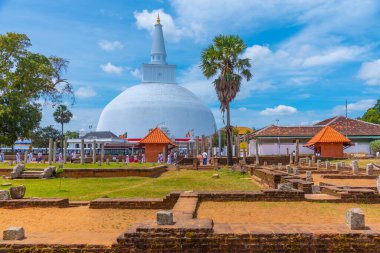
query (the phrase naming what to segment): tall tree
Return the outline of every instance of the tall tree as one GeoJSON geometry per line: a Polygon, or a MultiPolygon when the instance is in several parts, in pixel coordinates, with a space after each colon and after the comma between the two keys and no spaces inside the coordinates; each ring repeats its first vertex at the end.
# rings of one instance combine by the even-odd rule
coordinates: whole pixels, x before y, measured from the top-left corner
{"type": "Polygon", "coordinates": [[[368,109],[366,113],[361,117],[361,120],[368,122],[379,124],[380,124],[380,99],[378,99],[376,105],[375,103],[374,107],[368,109]]]}
{"type": "Polygon", "coordinates": [[[32,140],[32,144],[34,147],[41,148],[47,148],[49,144],[49,138],[52,138],[55,142],[60,136],[60,132],[52,126],[51,125],[46,127],[40,128],[40,127],[33,131],[30,135],[30,139],[32,140]]]}
{"type": "Polygon", "coordinates": [[[66,131],[64,135],[66,137],[64,138],[73,139],[78,139],[79,137],[79,133],[74,131],[66,131]]]}
{"type": "Polygon", "coordinates": [[[230,103],[233,101],[240,89],[241,83],[243,79],[250,80],[252,76],[249,68],[251,68],[250,59],[246,58],[240,58],[243,52],[246,48],[244,41],[239,36],[227,35],[220,35],[215,37],[212,45],[203,50],[201,58],[201,68],[205,77],[209,78],[216,77],[216,78],[213,82],[220,104],[220,108],[223,114],[226,112],[226,119],[227,157],[228,166],[233,164],[232,157],[231,132],[230,115],[230,103]]]}
{"type": "Polygon", "coordinates": [[[61,124],[61,147],[63,147],[64,132],[63,128],[64,124],[69,123],[73,115],[68,109],[66,105],[59,105],[53,114],[54,118],[54,119],[56,122],[61,124]]]}
{"type": "Polygon", "coordinates": [[[69,61],[56,57],[47,57],[43,55],[29,51],[31,43],[28,37],[24,34],[10,33],[3,35],[0,34],[0,135],[0,144],[11,145],[19,138],[23,138],[28,137],[33,129],[37,128],[41,119],[41,100],[48,101],[54,104],[59,102],[67,95],[74,98],[71,84],[66,79],[61,76],[66,70],[69,61]]]}

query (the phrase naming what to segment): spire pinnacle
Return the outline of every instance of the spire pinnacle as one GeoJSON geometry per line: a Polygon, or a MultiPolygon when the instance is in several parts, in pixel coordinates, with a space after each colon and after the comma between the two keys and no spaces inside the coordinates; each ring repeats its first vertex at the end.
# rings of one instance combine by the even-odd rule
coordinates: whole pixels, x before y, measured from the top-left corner
{"type": "Polygon", "coordinates": [[[160,17],[158,13],[157,17],[156,22],[157,20],[157,24],[160,24],[160,17]]]}

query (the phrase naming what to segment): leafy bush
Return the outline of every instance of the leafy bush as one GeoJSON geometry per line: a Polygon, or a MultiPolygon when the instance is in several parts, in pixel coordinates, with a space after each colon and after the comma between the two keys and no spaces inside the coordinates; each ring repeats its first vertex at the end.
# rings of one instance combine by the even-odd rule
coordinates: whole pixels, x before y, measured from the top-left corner
{"type": "Polygon", "coordinates": [[[375,140],[377,141],[373,141],[370,143],[370,147],[373,154],[376,154],[376,152],[380,152],[380,140],[375,140]]]}

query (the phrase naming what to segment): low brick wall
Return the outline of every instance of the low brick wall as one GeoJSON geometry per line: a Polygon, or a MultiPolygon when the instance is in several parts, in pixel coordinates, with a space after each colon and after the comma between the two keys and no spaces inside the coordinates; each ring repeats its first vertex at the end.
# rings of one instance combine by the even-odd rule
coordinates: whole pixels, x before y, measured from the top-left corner
{"type": "Polygon", "coordinates": [[[172,192],[162,199],[158,198],[101,198],[97,199],[90,202],[89,208],[98,209],[106,209],[110,208],[123,209],[172,209],[175,204],[180,196],[180,192],[172,192]]]}
{"type": "Polygon", "coordinates": [[[258,191],[226,191],[198,192],[199,197],[201,201],[216,201],[220,202],[231,201],[301,201],[305,200],[304,194],[306,194],[300,190],[286,191],[282,191],[275,189],[265,189],[258,191]]]}
{"type": "Polygon", "coordinates": [[[278,184],[281,182],[281,177],[286,175],[288,174],[278,171],[271,170],[265,169],[254,169],[251,171],[253,174],[253,175],[261,179],[263,183],[267,184],[270,187],[276,189],[278,184]]]}
{"type": "Polygon", "coordinates": [[[140,177],[157,177],[166,171],[167,166],[165,165],[149,168],[136,168],[104,169],[64,169],[63,173],[59,173],[58,177],[74,178],[97,177],[129,177],[133,176],[140,177]]]}
{"type": "Polygon", "coordinates": [[[56,207],[60,208],[69,207],[69,201],[67,198],[63,199],[47,198],[27,198],[23,199],[18,199],[4,200],[0,200],[0,207],[3,208],[16,208],[37,207],[46,207],[50,208],[52,207],[56,207]]]}
{"type": "Polygon", "coordinates": [[[5,252],[24,253],[28,252],[33,253],[41,252],[48,253],[64,253],[68,252],[73,253],[116,253],[115,250],[110,247],[103,245],[74,244],[63,245],[61,244],[30,244],[0,243],[0,252],[5,252]]]}
{"type": "Polygon", "coordinates": [[[380,203],[380,194],[373,190],[360,188],[361,189],[355,188],[346,188],[334,186],[330,186],[325,185],[321,186],[321,192],[327,194],[335,196],[340,198],[339,202],[352,203],[369,203],[367,204],[376,203],[380,203]]]}
{"type": "Polygon", "coordinates": [[[320,177],[327,179],[375,179],[379,176],[373,175],[346,175],[338,174],[334,174],[332,175],[323,175],[320,177]]]}
{"type": "Polygon", "coordinates": [[[285,182],[287,182],[291,183],[293,188],[302,191],[306,194],[312,194],[312,185],[314,185],[314,183],[306,181],[306,180],[294,178],[295,179],[286,179],[285,182]]]}
{"type": "MultiPolygon", "coordinates": [[[[113,245],[114,252],[132,252],[136,253],[149,252],[238,252],[247,252],[256,253],[267,252],[271,253],[288,252],[303,252],[307,253],[322,252],[379,252],[380,245],[379,234],[374,232],[359,233],[361,232],[341,233],[333,232],[327,233],[299,232],[288,232],[284,231],[272,232],[270,231],[266,232],[234,233],[228,224],[217,224],[230,232],[220,233],[214,232],[213,229],[208,227],[203,224],[198,229],[191,224],[186,227],[181,228],[165,227],[159,228],[142,226],[128,231],[117,239],[117,243],[113,245]]],[[[244,230],[244,226],[242,223],[240,227],[244,230]]]]}

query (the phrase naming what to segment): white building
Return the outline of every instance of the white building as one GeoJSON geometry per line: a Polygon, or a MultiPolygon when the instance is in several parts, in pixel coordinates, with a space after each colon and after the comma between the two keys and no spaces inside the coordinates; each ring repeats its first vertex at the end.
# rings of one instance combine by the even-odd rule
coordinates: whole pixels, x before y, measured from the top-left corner
{"type": "Polygon", "coordinates": [[[311,126],[281,126],[271,125],[255,132],[249,135],[249,154],[253,156],[256,154],[256,143],[257,141],[259,155],[286,155],[296,150],[296,140],[299,139],[299,151],[301,155],[314,154],[314,150],[304,147],[308,140],[309,140],[325,126],[330,126],[350,139],[354,145],[344,150],[344,153],[349,154],[370,154],[370,142],[376,140],[380,140],[380,125],[359,120],[347,118],[342,116],[338,116],[321,121],[311,126]]]}
{"type": "Polygon", "coordinates": [[[193,93],[176,83],[176,66],[167,64],[166,59],[166,52],[162,28],[158,17],[155,27],[150,56],[150,64],[142,64],[142,83],[125,90],[108,104],[101,113],[97,127],[97,131],[110,131],[118,135],[127,133],[128,138],[143,138],[151,129],[163,124],[168,128],[172,136],[176,138],[184,138],[188,132],[192,130],[195,135],[210,135],[215,132],[216,127],[214,116],[208,107],[198,98],[193,93]]]}

